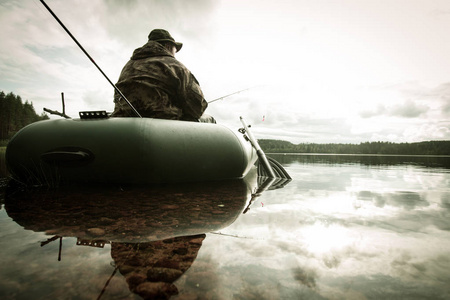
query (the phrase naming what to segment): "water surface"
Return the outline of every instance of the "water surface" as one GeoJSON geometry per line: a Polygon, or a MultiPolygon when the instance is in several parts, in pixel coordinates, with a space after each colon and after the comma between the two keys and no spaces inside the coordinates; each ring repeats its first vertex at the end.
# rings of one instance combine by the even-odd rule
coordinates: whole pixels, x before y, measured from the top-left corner
{"type": "Polygon", "coordinates": [[[276,155],[276,159],[284,165],[294,179],[282,188],[260,192],[255,174],[244,180],[217,183],[147,187],[89,187],[56,191],[20,192],[3,188],[0,216],[0,264],[0,298],[5,299],[138,299],[156,296],[173,299],[450,299],[450,291],[450,170],[449,158],[433,157],[340,156],[324,155],[276,155]]]}

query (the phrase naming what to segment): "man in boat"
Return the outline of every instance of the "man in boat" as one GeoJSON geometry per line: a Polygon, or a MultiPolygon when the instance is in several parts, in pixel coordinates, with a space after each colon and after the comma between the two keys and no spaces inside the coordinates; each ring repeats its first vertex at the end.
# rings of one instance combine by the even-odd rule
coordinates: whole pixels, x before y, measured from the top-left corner
{"type": "MultiPolygon", "coordinates": [[[[198,82],[192,73],[180,62],[175,58],[175,54],[181,49],[183,44],[175,41],[168,31],[161,29],[155,29],[150,32],[147,43],[139,48],[135,49],[131,58],[124,67],[116,85],[122,93],[142,116],[154,118],[215,123],[214,118],[203,114],[208,105],[204,97],[198,82]]],[[[135,117],[132,109],[116,90],[114,97],[115,107],[112,117],[135,117]]]]}

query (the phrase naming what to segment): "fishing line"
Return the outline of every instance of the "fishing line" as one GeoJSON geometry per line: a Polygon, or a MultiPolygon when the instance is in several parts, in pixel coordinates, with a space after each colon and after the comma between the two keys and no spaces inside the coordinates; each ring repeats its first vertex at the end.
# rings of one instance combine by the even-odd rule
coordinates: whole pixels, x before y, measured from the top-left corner
{"type": "Polygon", "coordinates": [[[210,101],[208,101],[208,104],[212,103],[216,101],[218,101],[231,96],[242,92],[245,91],[252,89],[256,87],[259,87],[257,86],[253,86],[255,87],[251,87],[237,91],[215,99],[210,101]]]}

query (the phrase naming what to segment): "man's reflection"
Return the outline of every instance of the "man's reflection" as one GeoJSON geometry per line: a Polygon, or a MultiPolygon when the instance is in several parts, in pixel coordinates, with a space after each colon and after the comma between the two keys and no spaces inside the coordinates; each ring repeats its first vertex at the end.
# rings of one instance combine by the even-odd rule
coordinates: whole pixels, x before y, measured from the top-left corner
{"type": "Polygon", "coordinates": [[[173,283],[185,273],[190,267],[196,258],[199,250],[206,235],[201,233],[200,235],[188,236],[171,238],[159,241],[135,244],[129,243],[111,243],[111,255],[120,273],[124,276],[129,287],[130,291],[139,295],[145,299],[168,299],[172,296],[178,294],[178,289],[173,283]]]}

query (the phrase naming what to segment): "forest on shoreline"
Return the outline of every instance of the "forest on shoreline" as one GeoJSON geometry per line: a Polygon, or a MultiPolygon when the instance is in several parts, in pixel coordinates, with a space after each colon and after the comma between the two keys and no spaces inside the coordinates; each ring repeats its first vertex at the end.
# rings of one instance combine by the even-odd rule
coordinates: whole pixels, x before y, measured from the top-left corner
{"type": "Polygon", "coordinates": [[[268,139],[260,139],[258,142],[263,150],[267,153],[311,153],[334,154],[374,154],[397,155],[450,155],[450,141],[428,141],[412,143],[374,142],[365,142],[358,144],[340,144],[326,143],[322,144],[312,143],[306,143],[294,144],[288,141],[268,139]]]}
{"type": "Polygon", "coordinates": [[[34,122],[41,120],[50,119],[44,112],[40,115],[36,114],[33,103],[28,101],[23,102],[21,97],[12,93],[5,94],[3,91],[0,91],[0,147],[19,130],[25,126],[34,122]]]}

